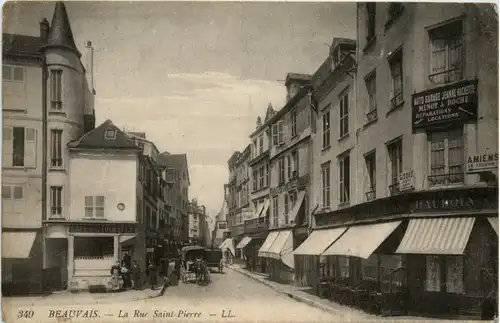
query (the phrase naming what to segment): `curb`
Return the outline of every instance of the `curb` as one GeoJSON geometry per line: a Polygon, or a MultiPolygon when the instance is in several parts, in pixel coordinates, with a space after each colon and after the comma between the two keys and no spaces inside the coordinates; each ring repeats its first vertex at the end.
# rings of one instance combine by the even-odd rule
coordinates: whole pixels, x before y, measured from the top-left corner
{"type": "Polygon", "coordinates": [[[325,306],[314,301],[294,294],[290,292],[285,291],[264,280],[258,278],[252,275],[241,269],[232,267],[226,267],[243,275],[261,283],[269,287],[277,292],[287,296],[299,302],[301,302],[313,307],[317,308],[334,315],[343,317],[347,316],[345,314],[327,306],[325,306]]]}

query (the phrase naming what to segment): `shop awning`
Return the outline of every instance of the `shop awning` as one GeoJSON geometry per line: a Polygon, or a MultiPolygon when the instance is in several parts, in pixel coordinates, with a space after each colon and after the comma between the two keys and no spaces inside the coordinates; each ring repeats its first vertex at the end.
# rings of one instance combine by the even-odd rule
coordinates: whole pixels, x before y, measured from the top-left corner
{"type": "Polygon", "coordinates": [[[230,251],[233,256],[235,256],[235,251],[234,242],[232,238],[228,238],[223,241],[223,243],[218,247],[222,250],[225,251],[226,249],[230,251]]]}
{"type": "Polygon", "coordinates": [[[251,242],[252,238],[247,236],[245,236],[238,244],[236,248],[239,249],[241,249],[245,247],[251,242]]]}
{"type": "Polygon", "coordinates": [[[277,231],[273,231],[269,233],[261,247],[258,252],[258,257],[268,257],[268,252],[270,248],[278,236],[279,232],[277,231]]]}
{"type": "Polygon", "coordinates": [[[348,229],[344,227],[343,228],[327,229],[314,230],[311,234],[293,253],[295,255],[310,255],[315,256],[320,255],[335,241],[348,229]]]}
{"type": "Polygon", "coordinates": [[[23,259],[28,259],[37,234],[36,232],[2,232],[2,243],[1,248],[2,254],[2,258],[23,259]]]}
{"type": "Polygon", "coordinates": [[[297,215],[304,200],[305,196],[305,191],[300,191],[298,195],[297,200],[294,205],[292,209],[290,214],[289,219],[291,223],[295,223],[297,215]]]}
{"type": "Polygon", "coordinates": [[[488,217],[487,219],[488,221],[491,225],[493,229],[497,234],[498,236],[499,226],[499,221],[497,217],[488,217]]]}
{"type": "Polygon", "coordinates": [[[269,208],[270,204],[270,200],[268,199],[266,199],[264,203],[261,211],[258,216],[261,217],[265,216],[269,208]]]}
{"type": "Polygon", "coordinates": [[[362,225],[350,227],[343,235],[324,252],[321,254],[324,256],[334,255],[347,256],[353,256],[361,258],[368,259],[373,253],[401,223],[403,221],[394,221],[392,222],[380,223],[376,224],[362,225]]]}
{"type": "Polygon", "coordinates": [[[293,254],[293,235],[291,230],[287,230],[285,231],[280,231],[276,239],[272,245],[269,249],[268,253],[268,257],[273,259],[282,260],[284,264],[294,269],[293,254]]]}
{"type": "Polygon", "coordinates": [[[266,203],[264,203],[260,205],[257,209],[255,213],[255,217],[257,218],[260,217],[260,213],[261,214],[264,207],[264,204],[266,203]]]}
{"type": "Polygon", "coordinates": [[[130,243],[134,241],[130,241],[135,238],[137,237],[134,235],[120,235],[119,238],[119,242],[122,244],[126,242],[127,242],[128,245],[130,243]]]}
{"type": "Polygon", "coordinates": [[[433,254],[456,255],[462,255],[468,242],[475,220],[474,216],[465,218],[433,218],[411,219],[401,243],[395,253],[412,254],[433,254]]]}

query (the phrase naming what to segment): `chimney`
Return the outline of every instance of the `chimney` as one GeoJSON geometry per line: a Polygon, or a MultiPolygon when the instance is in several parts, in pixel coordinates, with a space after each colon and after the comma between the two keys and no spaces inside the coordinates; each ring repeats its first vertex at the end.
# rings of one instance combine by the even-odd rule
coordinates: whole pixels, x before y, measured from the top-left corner
{"type": "Polygon", "coordinates": [[[91,41],[87,41],[86,45],[87,55],[87,65],[86,67],[88,75],[88,85],[91,92],[91,93],[95,94],[94,92],[93,73],[93,54],[94,50],[91,41]]]}
{"type": "Polygon", "coordinates": [[[49,32],[49,23],[47,19],[45,18],[43,18],[40,22],[40,37],[44,42],[45,43],[47,41],[49,32]]]}

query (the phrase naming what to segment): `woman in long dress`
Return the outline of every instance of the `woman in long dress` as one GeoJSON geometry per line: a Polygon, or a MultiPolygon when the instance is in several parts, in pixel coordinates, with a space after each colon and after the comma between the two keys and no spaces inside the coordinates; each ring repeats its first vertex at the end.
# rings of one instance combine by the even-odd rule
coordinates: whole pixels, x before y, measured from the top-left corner
{"type": "Polygon", "coordinates": [[[113,267],[112,265],[111,272],[112,277],[111,279],[112,287],[113,291],[119,291],[121,288],[122,283],[120,282],[122,281],[121,276],[121,271],[120,264],[118,261],[113,267]]]}

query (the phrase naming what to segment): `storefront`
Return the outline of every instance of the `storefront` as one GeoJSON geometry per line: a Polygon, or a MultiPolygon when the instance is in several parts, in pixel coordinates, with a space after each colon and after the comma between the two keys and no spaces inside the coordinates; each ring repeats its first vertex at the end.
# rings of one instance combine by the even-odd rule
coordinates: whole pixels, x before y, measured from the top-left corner
{"type": "Polygon", "coordinates": [[[245,237],[248,237],[250,239],[245,246],[241,247],[248,260],[249,269],[252,271],[265,272],[265,260],[258,257],[258,251],[262,246],[267,236],[267,232],[268,224],[267,217],[260,217],[252,219],[245,221],[245,237]]]}

